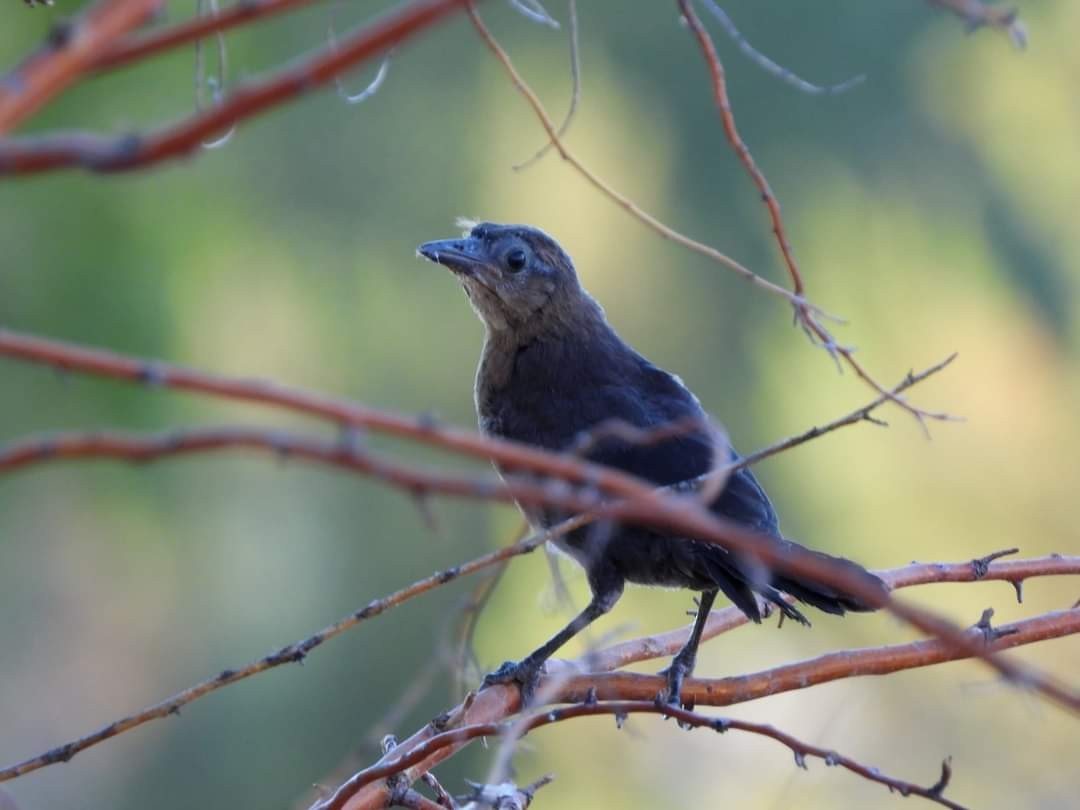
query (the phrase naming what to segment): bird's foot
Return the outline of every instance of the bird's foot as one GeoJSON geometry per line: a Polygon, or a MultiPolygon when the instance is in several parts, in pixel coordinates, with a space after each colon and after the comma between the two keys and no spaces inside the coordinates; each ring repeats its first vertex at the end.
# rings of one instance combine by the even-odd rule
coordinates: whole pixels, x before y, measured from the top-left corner
{"type": "Polygon", "coordinates": [[[527,658],[519,662],[508,661],[503,663],[498,669],[484,677],[483,682],[484,687],[500,684],[516,684],[520,692],[521,702],[521,708],[526,708],[532,703],[544,666],[543,662],[534,662],[527,658]]]}
{"type": "MultiPolygon", "coordinates": [[[[685,660],[676,656],[669,667],[658,673],[667,677],[667,686],[657,697],[658,702],[692,711],[694,707],[693,701],[681,702],[681,691],[684,679],[693,671],[694,662],[685,660]]],[[[689,728],[691,727],[678,720],[680,728],[689,728]]]]}

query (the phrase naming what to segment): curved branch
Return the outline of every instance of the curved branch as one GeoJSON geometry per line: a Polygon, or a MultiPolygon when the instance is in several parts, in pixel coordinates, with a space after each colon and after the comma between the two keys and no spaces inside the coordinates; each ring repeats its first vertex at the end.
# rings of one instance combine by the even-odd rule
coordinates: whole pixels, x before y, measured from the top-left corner
{"type": "MultiPolygon", "coordinates": [[[[951,772],[947,763],[943,765],[942,776],[934,786],[926,787],[887,776],[876,768],[868,767],[835,751],[806,743],[773,726],[736,719],[707,716],[657,701],[643,700],[622,700],[602,703],[593,701],[532,715],[519,722],[517,730],[524,733],[549,725],[583,717],[606,715],[614,716],[617,723],[630,714],[655,714],[676,720],[685,727],[711,729],[719,733],[737,730],[773,739],[792,750],[797,767],[806,768],[806,757],[820,758],[828,765],[842,767],[868,780],[881,784],[906,796],[914,794],[954,810],[965,810],[962,806],[942,796],[951,772]]],[[[358,773],[326,799],[312,806],[312,810],[356,810],[377,805],[350,801],[361,789],[375,781],[398,773],[449,748],[458,748],[477,738],[500,736],[511,729],[503,721],[472,724],[436,735],[405,753],[398,754],[400,748],[395,748],[389,760],[358,773]]]]}
{"type": "Polygon", "coordinates": [[[131,169],[186,155],[198,149],[202,143],[228,131],[240,121],[323,85],[345,70],[386,51],[433,24],[463,4],[466,0],[415,0],[346,38],[336,47],[323,50],[291,67],[283,69],[260,81],[238,86],[218,104],[174,125],[149,133],[111,137],[82,132],[61,133],[0,141],[0,174],[28,174],[65,167],[78,167],[97,172],[111,172],[131,169]]]}

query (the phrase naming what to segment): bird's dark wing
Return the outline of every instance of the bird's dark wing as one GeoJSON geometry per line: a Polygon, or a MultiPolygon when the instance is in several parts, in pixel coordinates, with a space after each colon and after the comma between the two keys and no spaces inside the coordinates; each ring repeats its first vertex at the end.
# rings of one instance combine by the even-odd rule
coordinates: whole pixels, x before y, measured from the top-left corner
{"type": "MultiPolygon", "coordinates": [[[[696,478],[721,465],[717,455],[722,454],[732,462],[739,458],[728,446],[717,447],[715,443],[724,439],[709,429],[708,418],[694,395],[673,375],[646,363],[639,378],[630,385],[609,386],[602,391],[600,399],[608,419],[617,419],[643,429],[655,428],[674,423],[684,423],[689,428],[687,432],[656,443],[638,443],[612,438],[601,440],[586,455],[595,462],[618,468],[662,486],[669,486],[696,478]]],[[[711,508],[718,514],[758,531],[779,536],[778,520],[773,505],[749,468],[741,468],[733,473],[711,508]]]]}
{"type": "MultiPolygon", "coordinates": [[[[712,511],[755,530],[777,537],[781,537],[776,512],[769,498],[749,468],[745,467],[732,472],[720,496],[712,505],[712,511]]],[[[732,461],[737,461],[739,456],[732,451],[732,461]]]]}

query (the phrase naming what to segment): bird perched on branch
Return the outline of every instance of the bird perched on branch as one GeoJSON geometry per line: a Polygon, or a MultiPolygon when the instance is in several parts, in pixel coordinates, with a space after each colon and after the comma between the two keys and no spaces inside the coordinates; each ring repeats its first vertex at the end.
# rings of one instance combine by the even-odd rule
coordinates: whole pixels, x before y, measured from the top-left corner
{"type": "MultiPolygon", "coordinates": [[[[551,237],[531,226],[475,223],[463,238],[428,242],[419,247],[418,254],[451,270],[462,284],[472,306],[487,329],[475,386],[475,401],[481,431],[487,435],[531,444],[553,451],[580,450],[588,460],[619,469],[664,487],[693,481],[738,457],[709,421],[698,400],[677,377],[652,364],[620,338],[607,321],[601,306],[581,287],[571,259],[551,237]],[[655,433],[647,442],[622,430],[603,430],[611,425],[655,433]]],[[[683,678],[692,672],[704,625],[718,592],[722,592],[750,619],[759,623],[763,615],[756,594],[795,621],[810,624],[800,611],[784,598],[784,593],[833,615],[871,609],[856,599],[820,583],[774,573],[719,546],[632,525],[587,525],[556,539],[557,546],[584,567],[592,593],[590,604],[561,631],[518,663],[506,662],[484,682],[517,682],[527,702],[546,661],[563,644],[615,605],[627,582],[690,589],[701,592],[696,619],[689,639],[667,669],[666,701],[678,703],[683,678]]],[[[757,532],[783,539],[770,499],[747,467],[731,473],[710,504],[711,511],[757,532]]],[[[545,529],[570,516],[556,509],[530,507],[522,509],[535,529],[545,529]]],[[[862,568],[847,560],[829,558],[869,577],[862,568]]]]}

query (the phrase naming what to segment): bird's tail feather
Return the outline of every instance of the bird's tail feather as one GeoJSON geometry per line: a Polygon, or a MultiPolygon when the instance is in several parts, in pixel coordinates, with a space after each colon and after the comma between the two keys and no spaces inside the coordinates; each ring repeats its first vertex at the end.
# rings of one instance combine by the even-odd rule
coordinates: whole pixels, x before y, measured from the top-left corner
{"type": "MultiPolygon", "coordinates": [[[[786,575],[774,574],[771,578],[771,585],[776,589],[792,596],[827,613],[841,615],[848,611],[859,612],[875,611],[876,607],[855,596],[814,580],[786,575]]],[[[852,575],[864,578],[868,584],[885,590],[884,583],[861,566],[845,558],[833,556],[816,551],[803,549],[816,557],[842,567],[852,575]]]]}

